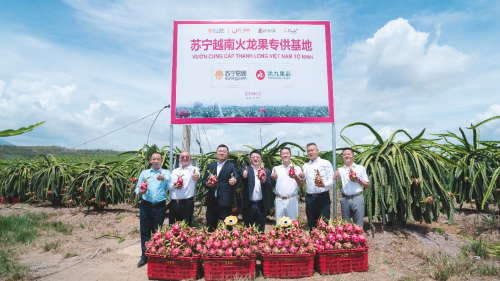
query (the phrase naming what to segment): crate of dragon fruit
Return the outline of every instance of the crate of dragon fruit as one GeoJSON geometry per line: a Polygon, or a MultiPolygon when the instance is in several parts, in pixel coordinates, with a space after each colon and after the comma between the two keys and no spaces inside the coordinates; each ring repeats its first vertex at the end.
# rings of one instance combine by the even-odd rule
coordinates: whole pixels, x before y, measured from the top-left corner
{"type": "Polygon", "coordinates": [[[251,279],[255,278],[256,255],[259,251],[259,234],[255,226],[244,227],[236,224],[238,220],[235,216],[228,216],[220,226],[211,233],[205,233],[205,240],[203,248],[201,250],[205,280],[251,279]],[[226,225],[233,228],[230,230],[226,229],[226,225]]]}
{"type": "Polygon", "coordinates": [[[191,228],[184,222],[180,223],[176,222],[162,230],[158,230],[146,244],[146,251],[145,255],[148,257],[148,269],[147,274],[149,279],[172,280],[198,279],[201,270],[201,252],[204,238],[202,234],[191,228]]]}
{"type": "Polygon", "coordinates": [[[316,249],[308,233],[304,232],[298,219],[293,221],[287,217],[282,217],[278,225],[274,227],[268,232],[261,236],[262,246],[261,251],[263,274],[265,278],[295,278],[312,276],[314,269],[314,258],[316,249]]]}
{"type": "Polygon", "coordinates": [[[368,251],[369,247],[365,238],[362,227],[339,219],[333,221],[320,219],[318,222],[318,227],[311,231],[311,238],[317,249],[315,260],[315,266],[317,271],[321,274],[335,274],[351,272],[360,272],[368,270],[368,251]]]}
{"type": "Polygon", "coordinates": [[[153,254],[145,254],[148,258],[148,267],[147,274],[149,279],[166,280],[194,280],[198,278],[201,268],[200,255],[196,255],[191,257],[186,257],[168,258],[153,254]]]}

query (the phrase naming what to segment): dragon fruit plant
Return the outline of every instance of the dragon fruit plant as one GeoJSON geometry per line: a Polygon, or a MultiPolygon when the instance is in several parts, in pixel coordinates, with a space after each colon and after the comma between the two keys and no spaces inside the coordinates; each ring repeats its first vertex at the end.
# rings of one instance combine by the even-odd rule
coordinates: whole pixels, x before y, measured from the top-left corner
{"type": "Polygon", "coordinates": [[[318,222],[318,227],[311,231],[311,239],[318,251],[332,250],[361,249],[367,246],[367,242],[366,238],[363,234],[363,229],[361,226],[349,223],[341,219],[331,220],[325,221],[322,217],[318,222]]]}

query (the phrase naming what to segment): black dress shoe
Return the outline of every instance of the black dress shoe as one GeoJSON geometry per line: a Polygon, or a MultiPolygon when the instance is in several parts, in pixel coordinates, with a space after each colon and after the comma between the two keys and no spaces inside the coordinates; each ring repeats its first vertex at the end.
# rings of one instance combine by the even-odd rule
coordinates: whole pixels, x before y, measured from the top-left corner
{"type": "Polygon", "coordinates": [[[146,257],[145,257],[141,258],[141,259],[137,265],[138,269],[139,268],[147,264],[148,260],[148,258],[146,257]]]}

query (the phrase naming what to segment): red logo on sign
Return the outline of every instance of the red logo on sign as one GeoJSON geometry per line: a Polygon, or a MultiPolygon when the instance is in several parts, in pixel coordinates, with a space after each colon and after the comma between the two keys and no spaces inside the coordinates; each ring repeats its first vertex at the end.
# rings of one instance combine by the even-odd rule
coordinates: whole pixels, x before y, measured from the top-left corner
{"type": "Polygon", "coordinates": [[[262,70],[258,70],[256,74],[257,79],[262,80],[265,78],[265,72],[262,70]]]}

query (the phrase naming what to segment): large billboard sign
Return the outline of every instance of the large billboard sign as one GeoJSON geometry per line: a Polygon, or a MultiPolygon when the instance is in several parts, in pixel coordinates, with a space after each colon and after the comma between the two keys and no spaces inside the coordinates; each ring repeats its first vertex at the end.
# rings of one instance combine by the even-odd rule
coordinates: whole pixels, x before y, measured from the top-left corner
{"type": "Polygon", "coordinates": [[[171,117],[171,124],[236,123],[269,123],[334,122],[330,22],[326,21],[174,21],[171,117]]]}

